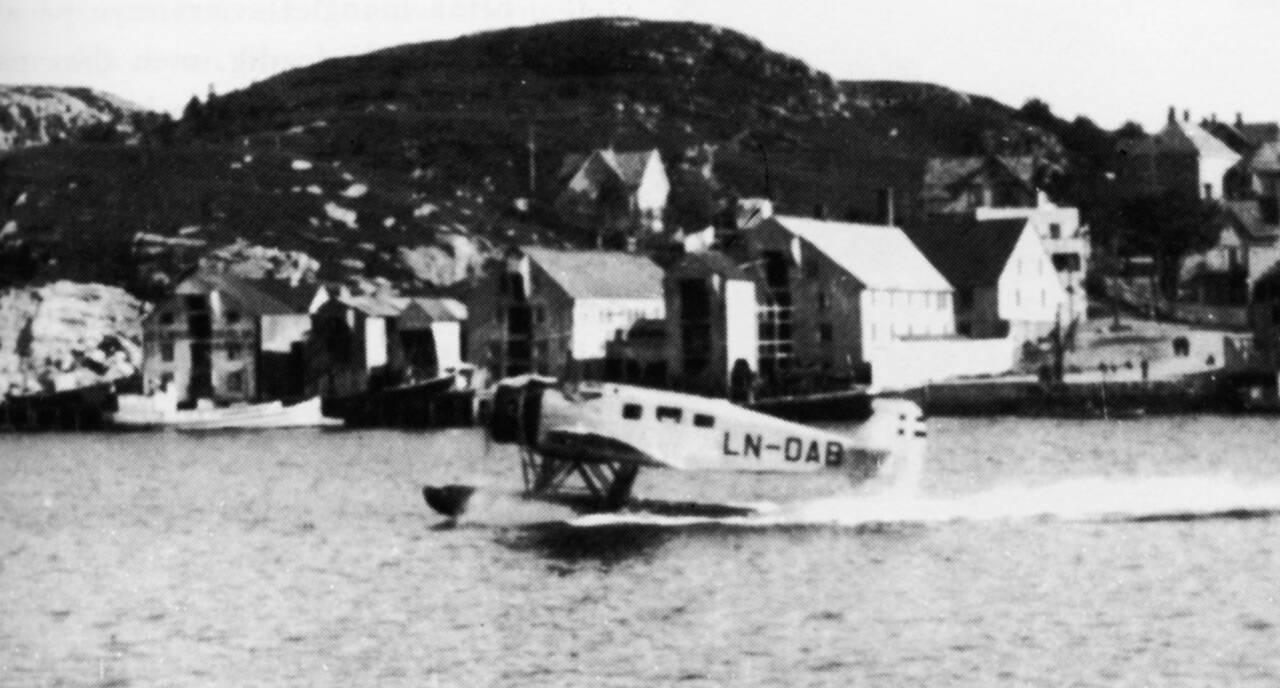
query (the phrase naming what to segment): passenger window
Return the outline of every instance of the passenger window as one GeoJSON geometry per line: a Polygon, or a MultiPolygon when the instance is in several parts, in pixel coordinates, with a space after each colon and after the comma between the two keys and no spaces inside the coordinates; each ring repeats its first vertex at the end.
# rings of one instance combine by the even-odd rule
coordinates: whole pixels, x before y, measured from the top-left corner
{"type": "Polygon", "coordinates": [[[670,420],[677,423],[681,422],[682,412],[680,409],[672,407],[663,407],[659,406],[656,411],[656,419],[659,421],[666,420],[670,420]]]}
{"type": "Polygon", "coordinates": [[[706,414],[695,414],[693,418],[693,422],[696,427],[709,428],[713,428],[715,424],[714,417],[706,414]]]}
{"type": "Polygon", "coordinates": [[[637,420],[642,417],[642,405],[629,403],[624,405],[622,411],[622,416],[624,419],[637,420]]]}

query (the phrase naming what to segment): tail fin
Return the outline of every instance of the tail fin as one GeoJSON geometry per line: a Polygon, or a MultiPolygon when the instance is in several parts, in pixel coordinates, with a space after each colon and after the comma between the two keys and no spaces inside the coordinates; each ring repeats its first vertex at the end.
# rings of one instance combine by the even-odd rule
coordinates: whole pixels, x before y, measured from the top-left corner
{"type": "Polygon", "coordinates": [[[919,406],[913,402],[901,399],[875,399],[872,403],[872,415],[855,436],[855,442],[869,451],[884,455],[879,470],[868,484],[878,490],[891,490],[896,492],[913,493],[918,489],[923,472],[927,448],[927,431],[923,413],[919,406]]]}

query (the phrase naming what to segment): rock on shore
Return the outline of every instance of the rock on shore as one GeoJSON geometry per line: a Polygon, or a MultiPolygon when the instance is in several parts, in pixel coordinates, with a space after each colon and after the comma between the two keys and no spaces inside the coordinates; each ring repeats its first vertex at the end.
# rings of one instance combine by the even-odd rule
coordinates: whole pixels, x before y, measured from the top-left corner
{"type": "Polygon", "coordinates": [[[0,292],[0,394],[24,394],[77,388],[133,375],[141,364],[142,318],[147,310],[146,304],[118,287],[61,281],[43,286],[12,289],[0,292]]]}

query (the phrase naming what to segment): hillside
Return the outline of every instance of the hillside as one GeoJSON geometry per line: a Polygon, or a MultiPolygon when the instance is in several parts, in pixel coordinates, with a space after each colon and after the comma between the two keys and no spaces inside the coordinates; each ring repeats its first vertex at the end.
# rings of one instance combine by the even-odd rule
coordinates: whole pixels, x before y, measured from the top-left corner
{"type": "Polygon", "coordinates": [[[361,56],[334,59],[290,71],[214,100],[192,114],[213,137],[268,137],[320,157],[356,158],[378,168],[418,170],[447,184],[488,182],[505,195],[528,194],[529,141],[536,144],[537,191],[544,196],[555,191],[554,173],[566,153],[612,144],[622,148],[659,147],[670,164],[697,164],[690,156],[701,143],[713,146],[717,173],[730,192],[745,195],[772,194],[784,211],[809,213],[819,203],[835,214],[873,215],[879,187],[889,185],[910,193],[918,183],[921,159],[935,153],[980,153],[985,142],[982,127],[997,126],[994,141],[1009,139],[1007,129],[1023,132],[1012,109],[1004,108],[1003,117],[964,115],[994,101],[973,98],[919,113],[868,106],[849,97],[849,85],[735,31],[705,25],[614,19],[591,19],[504,30],[442,41],[396,47],[361,56]]]}
{"type": "Polygon", "coordinates": [[[867,220],[877,218],[880,190],[892,186],[900,200],[914,197],[926,157],[937,154],[974,154],[986,149],[1061,155],[1052,117],[1036,119],[990,100],[928,85],[869,82],[840,82],[743,34],[702,24],[591,19],[512,29],[387,49],[292,69],[241,90],[189,104],[181,122],[145,121],[133,137],[87,137],[0,155],[0,285],[65,278],[126,285],[139,294],[157,291],[209,249],[234,244],[242,254],[282,249],[315,261],[322,276],[335,279],[385,278],[410,288],[446,287],[461,281],[485,255],[517,242],[573,243],[542,210],[559,189],[557,174],[566,154],[604,145],[659,148],[675,181],[672,200],[676,223],[701,227],[718,206],[734,196],[772,195],[780,211],[867,220]],[[513,213],[513,200],[529,196],[534,178],[532,213],[513,213]]]}
{"type": "Polygon", "coordinates": [[[0,152],[32,146],[38,146],[75,137],[86,128],[96,126],[114,129],[127,134],[134,130],[134,118],[146,113],[144,108],[111,94],[86,88],[27,85],[0,85],[0,152]]]}

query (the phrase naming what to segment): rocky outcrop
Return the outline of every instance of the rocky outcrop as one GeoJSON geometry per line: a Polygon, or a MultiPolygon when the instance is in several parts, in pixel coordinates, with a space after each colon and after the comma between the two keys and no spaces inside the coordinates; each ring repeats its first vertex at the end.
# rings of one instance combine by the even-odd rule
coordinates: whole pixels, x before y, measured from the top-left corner
{"type": "Polygon", "coordinates": [[[134,374],[141,364],[142,318],[146,311],[146,305],[122,289],[96,284],[85,284],[64,281],[38,287],[0,291],[0,394],[28,394],[43,391],[60,391],[128,377],[134,374]]]}
{"type": "Polygon", "coordinates": [[[143,108],[111,94],[85,88],[23,85],[19,86],[0,86],[0,152],[31,146],[48,144],[69,137],[77,131],[92,125],[109,125],[124,133],[132,133],[131,115],[145,113],[143,108]]]}

